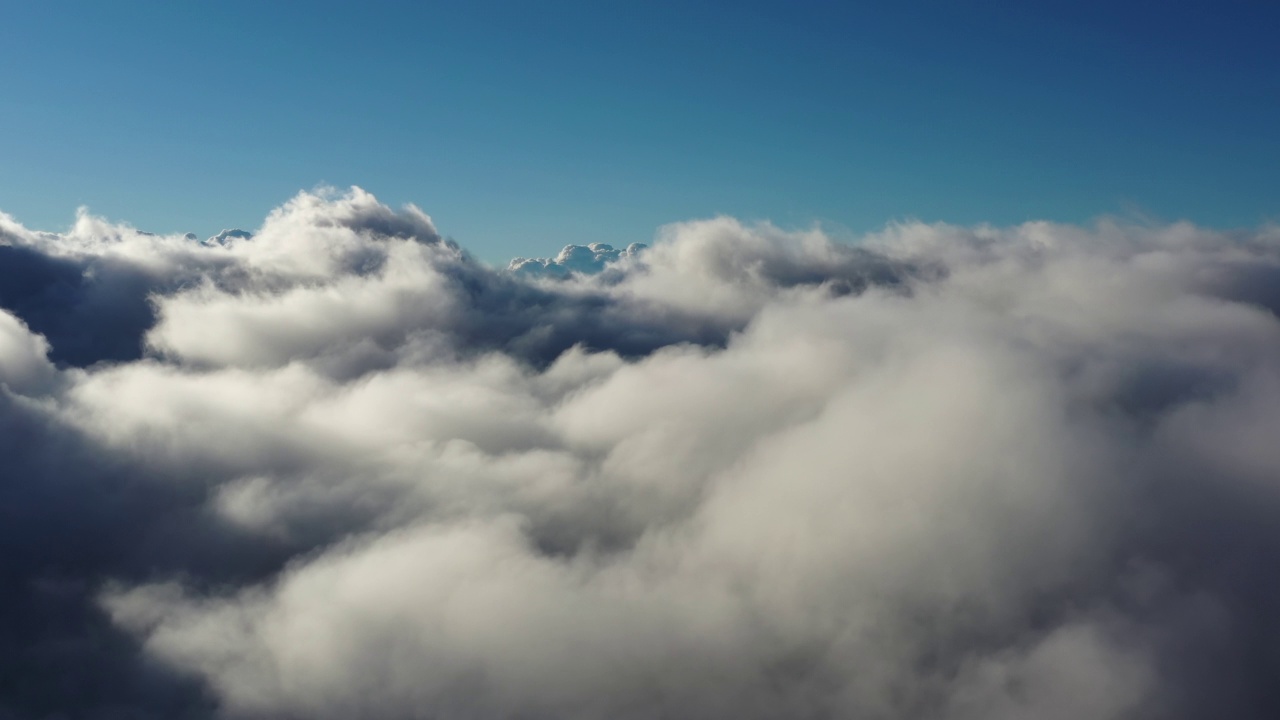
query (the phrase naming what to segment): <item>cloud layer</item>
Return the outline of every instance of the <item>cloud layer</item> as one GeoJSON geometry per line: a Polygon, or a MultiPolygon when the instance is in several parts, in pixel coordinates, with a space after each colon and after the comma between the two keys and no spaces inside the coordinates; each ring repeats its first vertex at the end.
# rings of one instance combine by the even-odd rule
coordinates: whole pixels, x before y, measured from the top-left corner
{"type": "Polygon", "coordinates": [[[721,218],[666,226],[650,248],[572,250],[532,271],[494,270],[472,259],[414,207],[395,212],[355,188],[346,193],[303,193],[273,213],[255,233],[224,232],[216,242],[152,235],[83,215],[68,234],[35,233],[0,215],[0,417],[4,483],[0,485],[0,717],[460,718],[1265,718],[1280,715],[1280,579],[1280,231],[1224,233],[1195,227],[1028,223],[1011,229],[901,223],[847,246],[824,236],[721,218]]]}

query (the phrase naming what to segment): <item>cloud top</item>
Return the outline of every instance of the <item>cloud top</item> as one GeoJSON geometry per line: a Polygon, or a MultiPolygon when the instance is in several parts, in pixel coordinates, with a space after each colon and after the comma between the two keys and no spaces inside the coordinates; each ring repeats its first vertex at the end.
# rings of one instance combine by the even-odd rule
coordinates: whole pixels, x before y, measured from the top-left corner
{"type": "Polygon", "coordinates": [[[566,245],[555,258],[515,258],[509,263],[508,271],[519,274],[536,274],[557,277],[562,277],[571,273],[597,273],[602,271],[610,264],[636,257],[649,246],[641,243],[633,243],[620,250],[606,243],[592,243],[588,245],[566,245]]]}
{"type": "Polygon", "coordinates": [[[668,225],[648,249],[593,246],[497,271],[474,260],[414,207],[396,211],[355,190],[299,194],[251,233],[222,233],[213,241],[150,235],[83,214],[69,234],[36,233],[0,215],[0,432],[3,583],[0,610],[0,717],[619,718],[1268,718],[1280,710],[1279,585],[1267,570],[1280,560],[1280,319],[1280,236],[1273,227],[1231,234],[1190,226],[1028,224],[1004,228],[899,223],[849,246],[821,234],[720,218],[668,225]]]}

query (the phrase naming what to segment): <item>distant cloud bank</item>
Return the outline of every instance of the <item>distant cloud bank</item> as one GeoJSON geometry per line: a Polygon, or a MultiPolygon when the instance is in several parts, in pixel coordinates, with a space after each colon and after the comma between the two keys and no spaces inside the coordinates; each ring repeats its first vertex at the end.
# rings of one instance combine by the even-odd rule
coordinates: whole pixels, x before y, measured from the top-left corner
{"type": "Polygon", "coordinates": [[[149,234],[83,214],[67,234],[37,232],[0,217],[0,718],[815,718],[1276,718],[1280,709],[1280,343],[1280,228],[1227,233],[1191,226],[1025,224],[1008,228],[899,223],[848,246],[823,235],[717,218],[662,227],[651,247],[569,246],[554,259],[517,259],[504,271],[477,262],[414,207],[394,211],[358,189],[297,195],[252,232],[228,230],[209,240],[149,234]]]}
{"type": "Polygon", "coordinates": [[[564,276],[574,272],[583,273],[597,273],[603,271],[608,264],[637,257],[648,246],[641,243],[633,243],[621,250],[617,250],[611,245],[603,243],[593,243],[585,246],[579,245],[566,245],[555,258],[516,258],[511,261],[508,268],[512,272],[526,274],[537,274],[555,276],[564,276]]]}

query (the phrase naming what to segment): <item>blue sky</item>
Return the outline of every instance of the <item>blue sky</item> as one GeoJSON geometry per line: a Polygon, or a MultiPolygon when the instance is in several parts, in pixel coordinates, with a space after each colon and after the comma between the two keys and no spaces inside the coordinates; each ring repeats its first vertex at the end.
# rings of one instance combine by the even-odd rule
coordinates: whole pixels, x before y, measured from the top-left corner
{"type": "Polygon", "coordinates": [[[227,2],[5,2],[0,9],[0,207],[33,228],[68,227],[78,205],[151,231],[211,234],[224,227],[255,227],[270,209],[306,187],[359,184],[393,205],[413,201],[433,216],[442,231],[494,263],[513,255],[550,254],[565,243],[647,241],[662,223],[723,213],[797,227],[819,222],[858,233],[899,218],[1005,224],[1040,218],[1082,223],[1105,213],[1235,227],[1280,220],[1280,4],[1272,2],[677,3],[521,2],[415,3],[227,2]]]}

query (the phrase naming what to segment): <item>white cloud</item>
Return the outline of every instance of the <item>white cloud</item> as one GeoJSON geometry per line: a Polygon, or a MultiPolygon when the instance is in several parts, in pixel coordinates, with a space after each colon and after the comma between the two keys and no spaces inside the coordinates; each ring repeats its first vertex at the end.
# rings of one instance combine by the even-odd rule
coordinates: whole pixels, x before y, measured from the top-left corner
{"type": "Polygon", "coordinates": [[[31,333],[24,323],[9,312],[0,311],[0,385],[17,394],[41,394],[55,378],[55,367],[47,360],[48,344],[44,337],[31,333]]]}
{"type": "Polygon", "coordinates": [[[633,243],[620,250],[606,243],[592,243],[588,245],[566,245],[555,258],[515,258],[509,263],[508,270],[518,274],[562,277],[572,273],[594,273],[601,272],[610,264],[637,257],[647,246],[640,243],[633,243]]]}
{"type": "MultiPolygon", "coordinates": [[[[39,428],[10,460],[32,488],[56,473],[39,447],[69,446],[110,472],[75,466],[66,486],[134,492],[121,527],[96,519],[83,533],[102,549],[74,571],[116,624],[164,668],[199,681],[218,712],[235,717],[877,717],[894,718],[1063,717],[1263,717],[1280,702],[1270,683],[1280,636],[1271,615],[1280,591],[1264,570],[1280,560],[1279,506],[1280,305],[1270,283],[1280,278],[1280,240],[1271,229],[1229,235],[1182,224],[1152,229],[1104,222],[1090,229],[1037,222],[1010,228],[899,224],[853,245],[723,218],[665,227],[652,247],[557,280],[488,269],[443,239],[420,210],[393,211],[358,189],[345,195],[303,194],[273,214],[253,237],[208,244],[146,235],[83,216],[71,243],[6,222],[0,230],[59,282],[62,257],[98,275],[76,286],[81,309],[119,274],[139,278],[155,314],[126,327],[152,355],[78,368],[48,362],[44,343],[13,315],[0,315],[0,372],[13,391],[29,395],[3,417],[39,428]]],[[[65,540],[30,554],[29,578],[84,552],[65,540]]],[[[97,517],[60,494],[36,500],[40,514],[97,517]]],[[[30,530],[2,536],[14,548],[32,548],[30,530]]]]}

